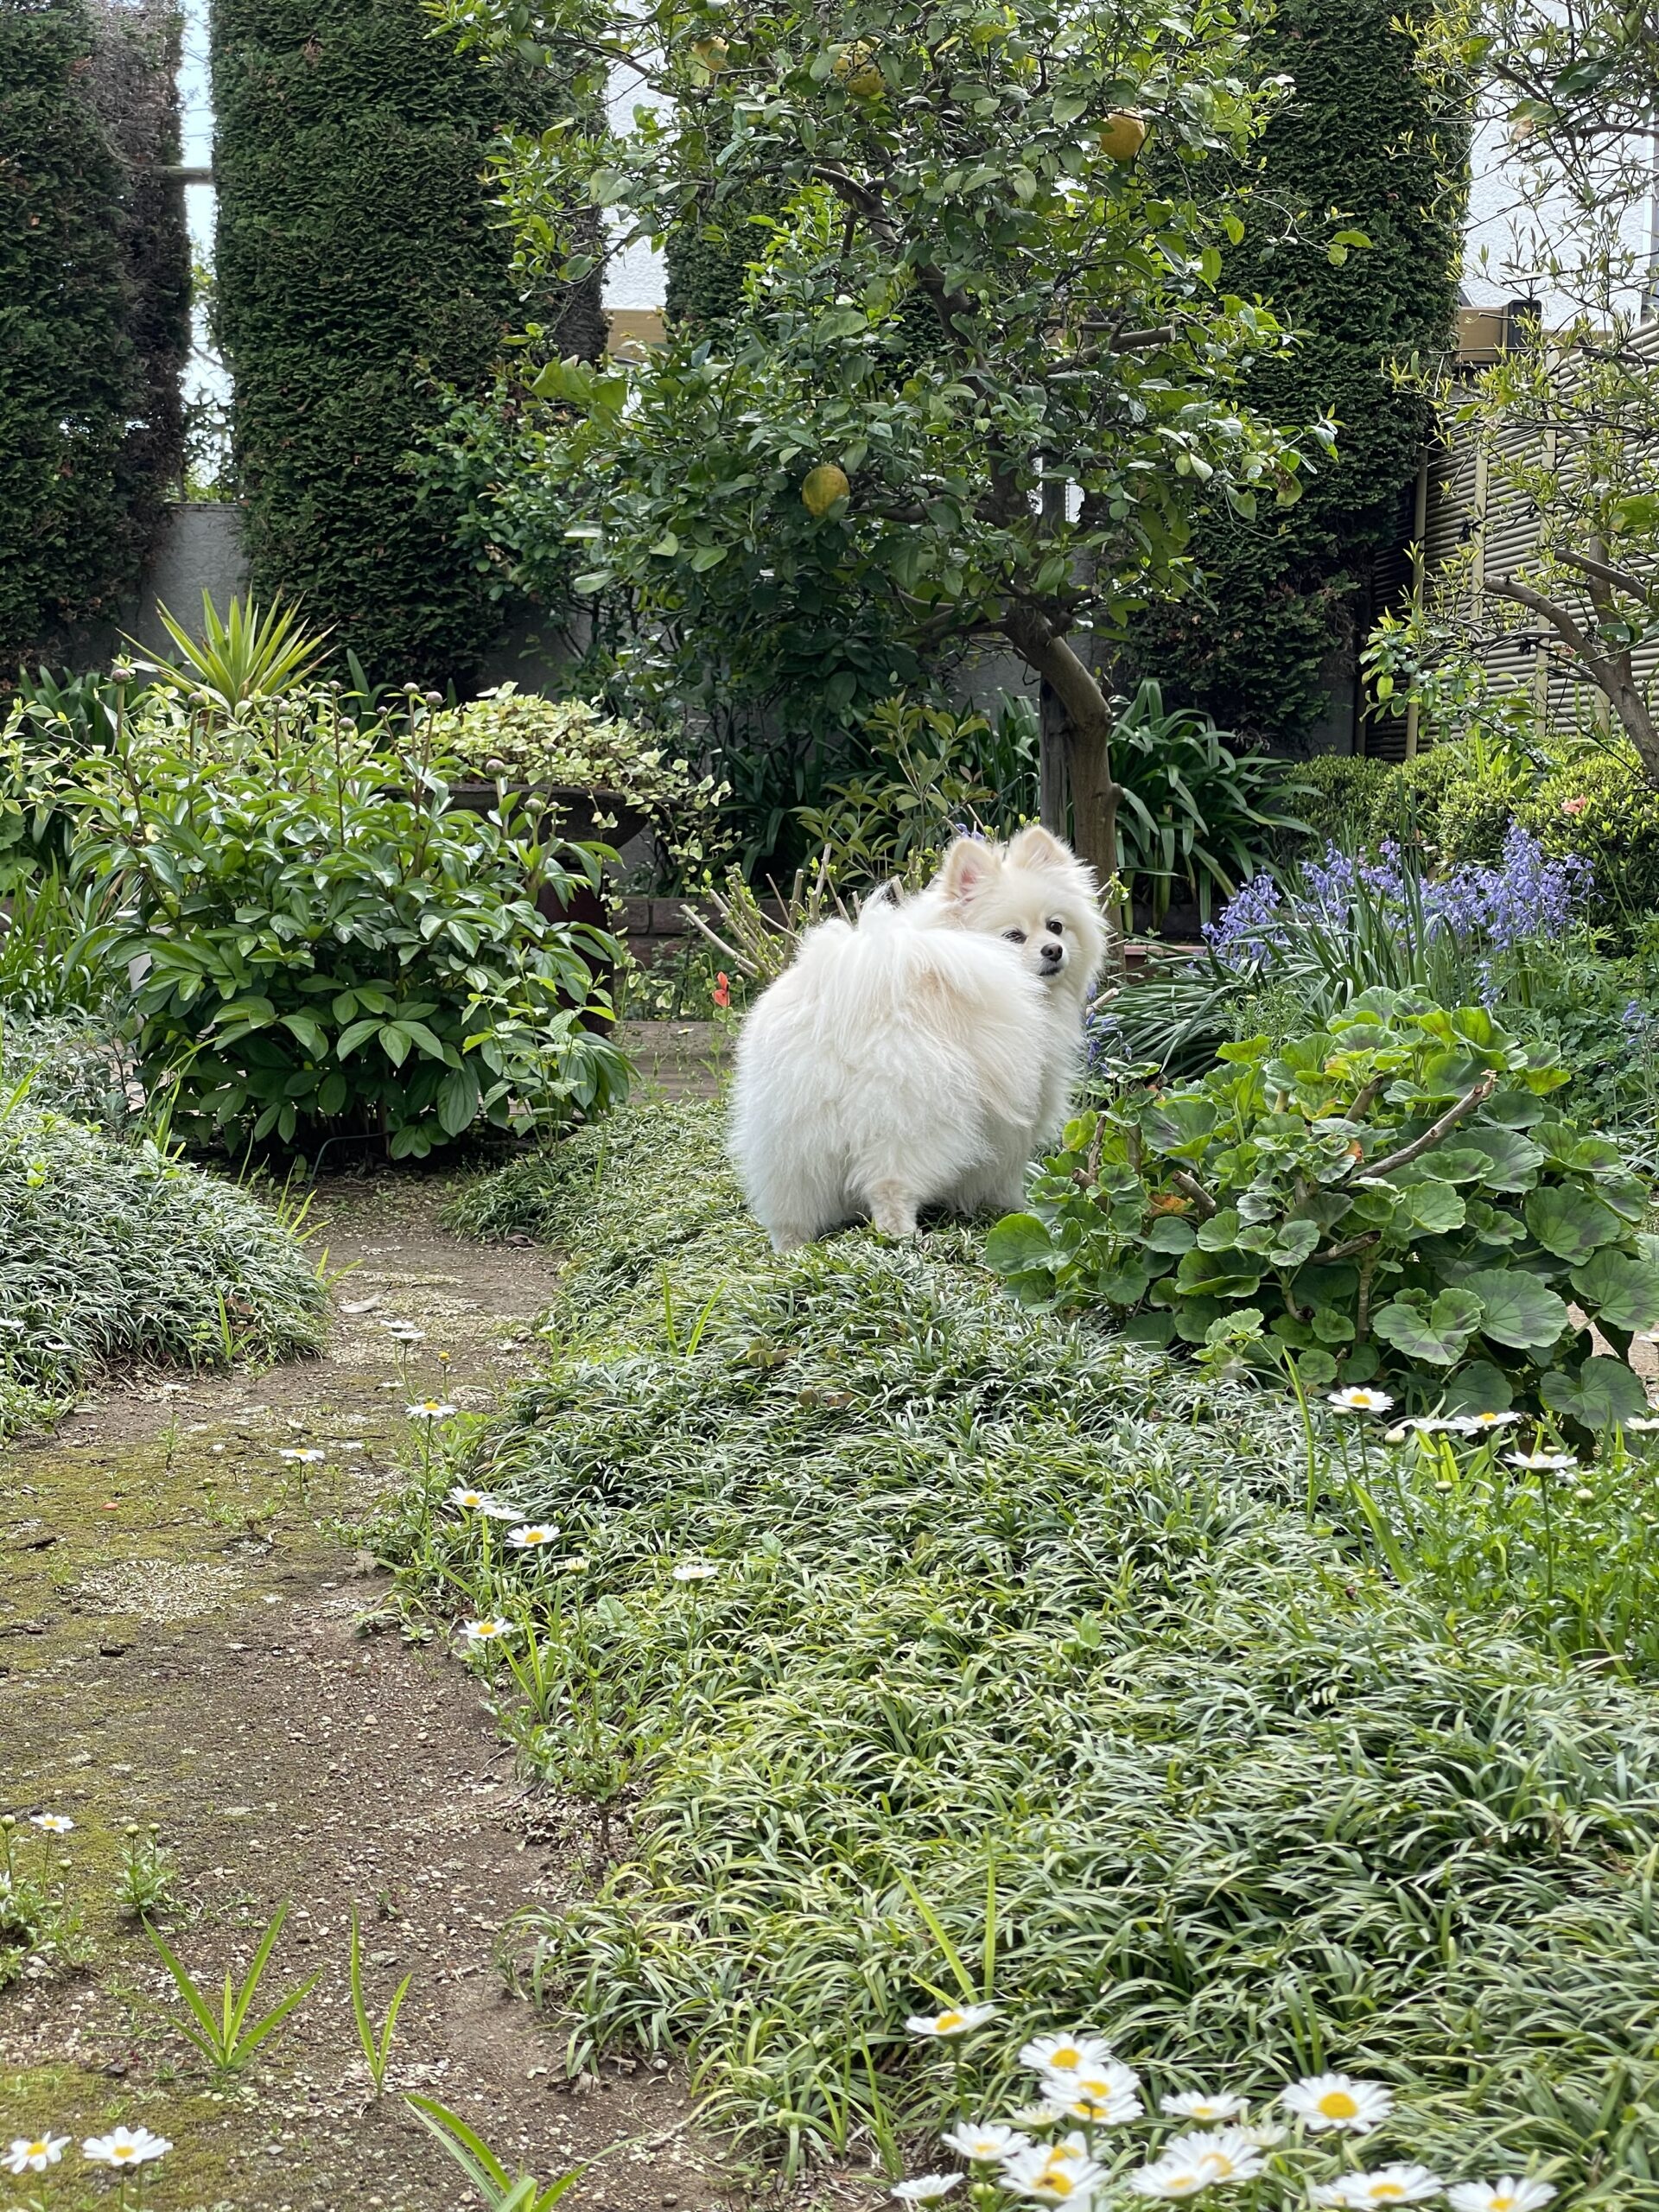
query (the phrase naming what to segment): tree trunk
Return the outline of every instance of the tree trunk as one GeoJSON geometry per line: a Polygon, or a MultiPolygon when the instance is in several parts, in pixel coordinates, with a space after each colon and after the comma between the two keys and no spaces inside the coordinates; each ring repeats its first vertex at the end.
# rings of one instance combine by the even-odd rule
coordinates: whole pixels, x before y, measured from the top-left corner
{"type": "Polygon", "coordinates": [[[1021,607],[1008,616],[1004,632],[1052,696],[1064,716],[1066,766],[1072,806],[1075,849],[1096,871],[1103,886],[1110,881],[1117,869],[1116,820],[1118,790],[1110,772],[1109,741],[1112,721],[1110,708],[1097,676],[1039,613],[1021,607]]]}

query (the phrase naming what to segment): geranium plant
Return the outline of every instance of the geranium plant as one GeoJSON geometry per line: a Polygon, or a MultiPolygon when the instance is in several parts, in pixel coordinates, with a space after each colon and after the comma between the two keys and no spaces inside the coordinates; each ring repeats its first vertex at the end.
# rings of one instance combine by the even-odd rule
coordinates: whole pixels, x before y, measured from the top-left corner
{"type": "Polygon", "coordinates": [[[1646,1401],[1625,1357],[1633,1335],[1659,1321],[1659,1240],[1639,1233],[1649,1198],[1611,1142],[1584,1134],[1551,1103],[1568,1077],[1548,1056],[1515,1042],[1482,1007],[1446,1009],[1413,994],[1372,989],[1315,1030],[1276,1050],[1264,1036],[1224,1046],[1203,1079],[1164,1090],[1127,1075],[1106,1104],[1076,1119],[1034,1184],[1031,1211],[1003,1219],[988,1239],[987,1259],[1027,1302],[1112,1307],[1137,1336],[1200,1344],[1249,1314],[1262,1325],[1261,1348],[1294,1364],[1305,1388],[1383,1382],[1417,1406],[1493,1409],[1544,1407],[1592,1429],[1643,1412],[1646,1401]],[[1618,1356],[1596,1351],[1590,1323],[1618,1356]]]}

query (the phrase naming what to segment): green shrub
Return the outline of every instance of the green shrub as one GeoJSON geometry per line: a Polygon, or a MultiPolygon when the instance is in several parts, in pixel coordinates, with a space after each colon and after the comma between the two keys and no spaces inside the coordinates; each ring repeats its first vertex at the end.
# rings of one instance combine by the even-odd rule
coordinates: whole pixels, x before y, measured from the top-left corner
{"type": "Polygon", "coordinates": [[[582,1026],[586,1009],[603,1014],[590,963],[615,954],[603,933],[538,912],[539,893],[563,900],[599,875],[594,849],[543,842],[529,814],[481,815],[454,809],[423,724],[414,735],[342,721],[327,695],[289,696],[231,725],[188,715],[165,693],[111,753],[90,756],[68,798],[78,816],[76,879],[114,884],[124,912],[109,957],[146,963],[131,991],[137,1060],[150,1093],[166,1093],[180,1135],[314,1141],[333,1135],[377,1135],[393,1158],[417,1156],[471,1128],[553,1122],[601,1109],[625,1086],[626,1062],[607,1036],[582,1026]]]}
{"type": "Polygon", "coordinates": [[[1409,536],[1411,488],[1431,420],[1425,401],[1389,380],[1390,361],[1445,349],[1455,316],[1461,203],[1452,184],[1465,162],[1465,128],[1420,70],[1413,25],[1387,0],[1337,9],[1326,0],[1286,0],[1251,37],[1251,60],[1265,74],[1284,71],[1295,89],[1262,139],[1260,209],[1224,269],[1228,288],[1263,300],[1301,336],[1290,353],[1257,364],[1243,381],[1246,398],[1275,423],[1312,422],[1328,411],[1340,424],[1335,463],[1321,465],[1292,512],[1244,528],[1224,508],[1201,517],[1191,547],[1205,588],[1135,619],[1129,657],[1137,673],[1160,678],[1171,700],[1206,709],[1224,728],[1276,743],[1300,744],[1329,713],[1328,667],[1334,649],[1351,654],[1355,623],[1378,563],[1409,536]],[[1370,243],[1328,256],[1323,246],[1332,210],[1370,243]],[[1306,210],[1294,238],[1283,236],[1286,206],[1306,210]]]}
{"type": "Polygon", "coordinates": [[[1316,836],[1350,847],[1374,846],[1386,837],[1418,836],[1446,861],[1495,861],[1512,820],[1535,836],[1549,858],[1577,854],[1591,866],[1595,880],[1586,917],[1626,941],[1642,914],[1659,912],[1659,792],[1648,782],[1633,754],[1583,749],[1570,759],[1545,755],[1531,760],[1474,741],[1439,746],[1408,763],[1327,760],[1310,761],[1300,772],[1315,784],[1321,796],[1302,807],[1316,836]]]}
{"type": "Polygon", "coordinates": [[[321,1338],[326,1295],[292,1230],[242,1191],[170,1158],[148,1141],[130,1147],[33,1103],[27,1081],[14,1083],[8,1067],[8,1090],[0,1098],[0,1426],[71,1397],[101,1365],[130,1359],[206,1367],[237,1357],[276,1358],[316,1349],[321,1338]]]}
{"type": "Polygon", "coordinates": [[[569,1795],[626,1789],[611,1873],[597,1896],[534,1910],[536,1986],[584,2058],[594,2047],[683,2051],[724,2121],[777,2152],[846,2152],[849,2132],[1017,2101],[1008,2054],[1026,2032],[1088,2023],[1163,2093],[1195,2075],[1256,2098],[1290,2067],[1344,2065],[1398,2086],[1402,2119],[1365,2145],[1368,2164],[1410,2154],[1450,2172],[1484,2155],[1496,2174],[1546,2158],[1568,2200],[1608,2212],[1656,2212],[1648,2120],[1659,2084],[1649,2026],[1659,1953],[1645,1872],[1659,1840],[1659,1732],[1648,1689],[1540,1655],[1506,1618],[1446,1612],[1376,1572],[1361,1535],[1302,1518],[1303,1440],[1292,1408],[1014,1303],[957,1231],[899,1249],[855,1232],[772,1262],[740,1209],[713,1105],[626,1112],[559,1149],[539,1220],[574,1255],[544,1376],[485,1440],[488,1482],[562,1535],[548,1554],[512,1557],[433,1491],[410,1498],[385,1540],[410,1595],[512,1617],[526,1676],[532,1630],[543,1694],[523,1702],[503,1667],[492,1686],[526,1765],[569,1795]],[[918,1895],[977,1980],[988,1952],[1002,2023],[964,2050],[963,2078],[902,2024],[956,1984],[918,1895]],[[694,1556],[718,1565],[709,1580],[677,1583],[671,1567],[694,1556]],[[694,1351],[688,1322],[716,1286],[721,1292],[694,1351]]]}
{"type": "MultiPolygon", "coordinates": [[[[1299,810],[1306,825],[1306,842],[1319,849],[1332,843],[1344,847],[1369,841],[1371,816],[1385,791],[1392,793],[1397,786],[1395,765],[1364,755],[1318,755],[1298,766],[1298,778],[1305,788],[1299,799],[1299,810]]],[[[1281,848],[1294,848],[1305,841],[1294,836],[1279,840],[1281,848]]]]}
{"type": "Polygon", "coordinates": [[[74,624],[108,615],[136,580],[167,489],[179,467],[178,380],[184,347],[186,259],[178,186],[155,184],[155,164],[176,159],[173,108],[165,96],[170,43],[154,10],[99,16],[80,0],[21,0],[0,11],[0,173],[6,180],[6,217],[0,228],[0,673],[6,675],[74,624]],[[99,108],[111,71],[116,112],[107,119],[99,108]]]}
{"type": "Polygon", "coordinates": [[[704,876],[716,855],[715,817],[725,790],[710,773],[699,773],[652,734],[583,701],[522,693],[509,682],[463,705],[433,715],[430,726],[434,742],[467,772],[512,785],[582,791],[599,801],[593,820],[601,832],[618,826],[617,807],[644,817],[657,846],[657,874],[690,885],[704,876]]]}
{"type": "Polygon", "coordinates": [[[1153,1092],[1138,1086],[1074,1122],[1033,1187],[1031,1212],[1009,1216],[990,1235],[986,1258],[1031,1303],[1110,1306],[1143,1339],[1205,1344],[1242,1316],[1310,1390],[1384,1382],[1417,1406],[1479,1410],[1548,1407],[1592,1431],[1646,1411],[1643,1388],[1624,1359],[1634,1334],[1659,1323],[1659,1241],[1637,1236],[1650,1198],[1613,1143],[1586,1135],[1545,1103],[1568,1077],[1515,1043],[1483,1008],[1440,1009],[1421,997],[1374,989],[1276,1053],[1262,1036],[1221,1047],[1219,1064],[1200,1081],[1153,1092]],[[1573,1304],[1596,1324],[1620,1357],[1597,1357],[1573,1304]]]}
{"type": "Polygon", "coordinates": [[[509,121],[536,122],[520,71],[457,55],[417,0],[377,0],[321,10],[308,0],[220,0],[213,13],[218,201],[217,329],[235,381],[234,453],[255,591],[303,599],[308,621],[334,628],[336,649],[353,648],[372,675],[467,683],[499,621],[483,568],[457,550],[458,502],[440,486],[416,486],[409,458],[444,411],[441,384],[464,393],[486,389],[516,308],[510,245],[481,177],[492,135],[509,121]]]}

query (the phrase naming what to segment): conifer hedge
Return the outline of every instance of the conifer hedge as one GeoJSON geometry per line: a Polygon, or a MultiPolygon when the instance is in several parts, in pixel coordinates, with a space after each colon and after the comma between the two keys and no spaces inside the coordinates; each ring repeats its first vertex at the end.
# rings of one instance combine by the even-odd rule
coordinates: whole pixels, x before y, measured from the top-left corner
{"type": "Polygon", "coordinates": [[[1160,677],[1169,698],[1209,709],[1222,724],[1294,748],[1326,713],[1323,664],[1368,617],[1374,565],[1408,539],[1418,458],[1432,425],[1425,403],[1390,385],[1388,361],[1445,347],[1454,328],[1467,135],[1460,118],[1444,114],[1415,66],[1414,41],[1391,0],[1284,0],[1255,45],[1264,71],[1290,75],[1296,92],[1263,137],[1262,219],[1224,271],[1229,289],[1266,298],[1280,318],[1304,334],[1294,353],[1259,366],[1249,382],[1251,403],[1280,423],[1309,423],[1325,410],[1338,418],[1338,464],[1324,469],[1296,507],[1249,524],[1224,514],[1206,517],[1194,543],[1208,594],[1154,608],[1136,623],[1129,659],[1132,672],[1160,677]],[[1324,250],[1335,210],[1372,242],[1334,266],[1324,250]],[[1275,244],[1270,238],[1287,204],[1304,207],[1303,243],[1275,244]]]}
{"type": "Polygon", "coordinates": [[[217,332],[234,378],[233,464],[245,508],[253,590],[301,599],[309,622],[330,626],[378,679],[467,683],[499,620],[475,562],[457,545],[460,496],[415,476],[409,458],[442,416],[439,385],[476,394],[486,389],[515,308],[509,238],[483,177],[489,139],[508,119],[528,122],[529,79],[455,50],[417,0],[358,0],[349,8],[320,8],[315,0],[215,0],[213,48],[218,201],[217,332]]]}
{"type": "Polygon", "coordinates": [[[0,679],[22,664],[65,652],[73,626],[110,616],[135,584],[181,460],[179,376],[188,340],[188,259],[180,187],[158,171],[177,157],[177,109],[170,76],[177,30],[161,9],[87,5],[87,0],[9,0],[0,10],[0,679]]]}

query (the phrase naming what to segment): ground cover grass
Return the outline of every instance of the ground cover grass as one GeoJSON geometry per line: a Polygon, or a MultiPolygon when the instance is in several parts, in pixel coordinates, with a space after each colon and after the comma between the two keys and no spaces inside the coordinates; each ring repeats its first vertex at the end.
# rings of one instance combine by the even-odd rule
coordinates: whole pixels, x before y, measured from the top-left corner
{"type": "MultiPolygon", "coordinates": [[[[1286,2072],[1335,2063],[1396,2084],[1401,2113],[1367,2155],[1424,2157],[1444,2171],[1540,2162],[1583,2205],[1659,2208],[1659,2066],[1651,1994],[1659,1982],[1659,1721],[1649,1696],[1602,1666],[1567,1663],[1499,1611],[1463,1611],[1378,1562],[1338,1452],[1320,1457],[1318,1510],[1306,1515],[1304,1438],[1293,1406],[1012,1304],[983,1272],[967,1232],[937,1231],[912,1250],[851,1234],[773,1263],[745,1224],[719,1156],[718,1108],[638,1109],[467,1198],[466,1217],[559,1238],[573,1253],[545,1376],[483,1440],[474,1472],[557,1538],[515,1553],[487,1520],[448,1509],[437,1478],[384,1535],[412,1594],[514,1622],[509,1659],[491,1659],[503,1717],[535,1771],[625,1818],[619,1860],[596,1896],[534,1919],[542,1995],[570,2016],[576,2050],[635,2040],[689,2047],[720,2113],[786,2153],[940,2115],[955,2094],[949,2061],[918,2056],[902,2020],[930,1989],[951,1999],[985,1986],[1007,2013],[994,2048],[1012,2053],[1025,2026],[1094,2024],[1151,2080],[1259,2092],[1286,2072]]],[[[968,2082],[982,2111],[1007,2088],[1006,2062],[968,2056],[968,2082]]]]}
{"type": "Polygon", "coordinates": [[[290,1211],[266,1205],[226,1180],[188,1166],[145,1138],[127,1141],[34,1102],[29,1077],[10,1070],[0,1098],[0,1437],[64,1404],[100,1366],[128,1360],[204,1366],[245,1357],[270,1360],[315,1349],[320,1341],[326,1292],[290,1211]]]}

